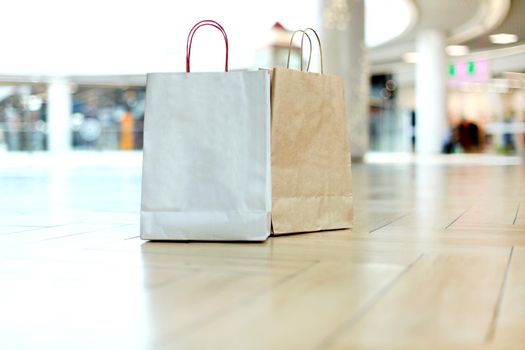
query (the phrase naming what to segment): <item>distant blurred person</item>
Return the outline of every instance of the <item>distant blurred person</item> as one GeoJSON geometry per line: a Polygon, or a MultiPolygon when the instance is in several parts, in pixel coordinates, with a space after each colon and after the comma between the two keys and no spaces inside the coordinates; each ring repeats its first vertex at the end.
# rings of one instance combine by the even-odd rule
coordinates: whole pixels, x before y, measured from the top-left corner
{"type": "Polygon", "coordinates": [[[458,152],[457,151],[457,147],[459,138],[458,135],[458,128],[456,127],[451,127],[446,137],[443,148],[442,152],[446,154],[450,154],[458,152]]]}
{"type": "Polygon", "coordinates": [[[17,110],[13,106],[9,106],[5,108],[6,129],[6,133],[7,149],[11,151],[17,151],[22,149],[22,141],[20,136],[22,127],[22,120],[20,115],[17,110]]]}
{"type": "Polygon", "coordinates": [[[80,140],[79,147],[90,149],[91,148],[96,148],[99,138],[101,135],[102,128],[99,115],[100,113],[97,103],[96,95],[88,95],[87,102],[82,111],[84,115],[84,119],[80,128],[80,140]]]}
{"type": "MultiPolygon", "coordinates": [[[[503,149],[505,153],[514,153],[516,150],[516,146],[514,140],[514,136],[508,127],[507,131],[504,132],[502,136],[503,145],[503,149]]],[[[512,123],[514,118],[513,117],[511,113],[509,113],[503,120],[504,124],[510,124],[512,123]]]]}
{"type": "Polygon", "coordinates": [[[456,129],[458,141],[459,144],[465,153],[471,153],[480,152],[482,148],[481,139],[481,132],[479,126],[475,123],[468,120],[464,118],[462,118],[456,129]]]}
{"type": "Polygon", "coordinates": [[[464,152],[468,152],[471,146],[471,142],[469,128],[469,123],[467,119],[463,118],[462,118],[459,123],[457,127],[458,141],[459,144],[462,148],[464,152]]]}
{"type": "Polygon", "coordinates": [[[135,121],[136,126],[135,124],[134,141],[134,149],[139,149],[139,150],[143,148],[143,139],[144,119],[144,114],[142,114],[140,118],[135,121]]]}
{"type": "Polygon", "coordinates": [[[473,122],[469,122],[468,127],[469,137],[471,141],[471,145],[470,152],[479,152],[480,150],[481,143],[480,142],[480,130],[477,124],[473,122]]]}
{"type": "Polygon", "coordinates": [[[129,110],[124,113],[121,122],[120,145],[121,150],[134,150],[134,121],[133,114],[129,110]]]}
{"type": "Polygon", "coordinates": [[[415,110],[413,110],[410,112],[410,116],[411,134],[411,142],[412,152],[414,152],[416,147],[416,126],[417,118],[415,110]]]}
{"type": "Polygon", "coordinates": [[[456,153],[459,138],[458,135],[458,130],[456,126],[453,126],[456,124],[454,120],[456,119],[452,116],[449,116],[448,120],[449,126],[448,132],[446,137],[445,138],[442,150],[442,153],[449,154],[456,153]]]}

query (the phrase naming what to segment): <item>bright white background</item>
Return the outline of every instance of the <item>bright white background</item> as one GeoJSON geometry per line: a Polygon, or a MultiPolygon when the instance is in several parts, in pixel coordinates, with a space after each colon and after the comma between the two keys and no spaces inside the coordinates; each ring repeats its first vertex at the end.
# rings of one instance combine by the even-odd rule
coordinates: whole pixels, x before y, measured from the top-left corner
{"type": "MultiPolygon", "coordinates": [[[[137,74],[153,71],[183,71],[185,62],[185,44],[187,33],[193,24],[202,19],[216,19],[226,28],[230,41],[230,68],[235,69],[251,67],[256,50],[267,43],[270,28],[277,20],[290,30],[309,26],[319,28],[322,16],[321,10],[321,0],[266,0],[262,1],[216,0],[189,0],[185,1],[145,0],[1,0],[2,19],[0,23],[0,74],[34,75],[137,74]]],[[[409,25],[411,17],[405,0],[367,0],[367,44],[374,45],[400,33],[409,25]]],[[[220,33],[210,29],[201,29],[196,37],[192,59],[192,66],[196,70],[221,70],[223,66],[224,45],[220,33]]]]}

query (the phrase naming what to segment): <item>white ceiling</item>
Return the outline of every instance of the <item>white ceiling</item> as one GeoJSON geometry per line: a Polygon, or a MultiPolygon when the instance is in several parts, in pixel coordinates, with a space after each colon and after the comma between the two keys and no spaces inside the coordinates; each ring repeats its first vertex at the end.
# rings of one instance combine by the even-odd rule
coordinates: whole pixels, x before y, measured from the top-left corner
{"type": "Polygon", "coordinates": [[[519,32],[520,39],[525,41],[525,0],[412,0],[417,10],[418,17],[416,23],[410,30],[385,44],[371,50],[370,55],[372,61],[375,65],[401,61],[404,53],[415,50],[415,38],[419,30],[429,28],[440,30],[444,32],[449,44],[467,44],[472,51],[485,50],[491,45],[488,39],[488,34],[496,32],[519,32]]]}
{"type": "MultiPolygon", "coordinates": [[[[489,35],[499,33],[505,33],[514,34],[518,36],[520,42],[525,42],[525,0],[512,0],[507,15],[501,23],[485,33],[484,34],[472,39],[465,43],[467,45],[473,50],[486,49],[486,48],[495,47],[489,40],[489,35]]],[[[502,47],[498,45],[497,47],[502,47]]]]}

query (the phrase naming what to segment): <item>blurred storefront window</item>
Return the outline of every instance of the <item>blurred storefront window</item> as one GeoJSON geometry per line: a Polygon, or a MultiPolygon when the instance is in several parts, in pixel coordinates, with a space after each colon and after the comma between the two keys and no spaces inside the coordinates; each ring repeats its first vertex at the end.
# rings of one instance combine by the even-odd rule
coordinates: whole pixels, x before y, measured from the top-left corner
{"type": "MultiPolygon", "coordinates": [[[[70,122],[72,135],[72,148],[76,150],[133,150],[142,149],[145,87],[116,87],[72,85],[72,101],[70,122]]],[[[47,84],[14,84],[12,85],[0,85],[0,151],[44,151],[48,149],[47,97],[47,84]]]]}
{"type": "Polygon", "coordinates": [[[0,85],[0,150],[19,151],[37,151],[46,150],[47,146],[46,127],[46,86],[39,84],[34,84],[30,85],[0,85]]]}
{"type": "Polygon", "coordinates": [[[398,87],[392,76],[388,75],[375,75],[371,76],[369,133],[370,137],[370,150],[384,152],[409,152],[413,150],[414,138],[414,130],[415,120],[413,120],[411,112],[399,108],[397,101],[398,87]]]}
{"type": "Polygon", "coordinates": [[[121,150],[127,150],[142,149],[145,89],[141,87],[127,87],[123,88],[99,87],[78,86],[73,94],[73,112],[72,117],[73,149],[121,150]]]}

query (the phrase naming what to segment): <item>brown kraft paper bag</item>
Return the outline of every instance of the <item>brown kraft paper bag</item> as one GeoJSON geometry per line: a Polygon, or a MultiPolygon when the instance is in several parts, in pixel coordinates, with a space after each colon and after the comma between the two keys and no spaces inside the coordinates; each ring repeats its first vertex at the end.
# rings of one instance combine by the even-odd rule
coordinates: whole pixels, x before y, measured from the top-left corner
{"type": "Polygon", "coordinates": [[[330,75],[292,70],[285,68],[273,68],[271,80],[271,110],[272,116],[271,129],[272,205],[272,218],[273,234],[279,234],[349,228],[352,224],[351,161],[343,82],[341,78],[330,75]]]}

